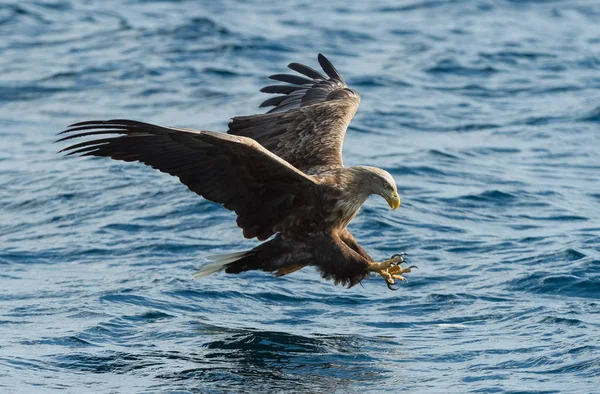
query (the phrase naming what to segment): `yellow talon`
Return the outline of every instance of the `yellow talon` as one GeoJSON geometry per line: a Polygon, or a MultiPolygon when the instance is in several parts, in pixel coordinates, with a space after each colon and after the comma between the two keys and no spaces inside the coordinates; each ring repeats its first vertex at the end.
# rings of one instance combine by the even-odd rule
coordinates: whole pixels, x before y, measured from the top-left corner
{"type": "Polygon", "coordinates": [[[397,274],[410,273],[414,267],[412,266],[407,268],[403,268],[399,265],[398,265],[390,267],[387,271],[389,271],[387,272],[393,275],[397,274]]]}
{"type": "Polygon", "coordinates": [[[369,265],[369,271],[377,273],[382,276],[386,283],[389,289],[394,290],[398,290],[392,287],[395,283],[394,279],[405,281],[407,280],[399,274],[407,273],[411,272],[411,268],[415,268],[412,266],[407,268],[403,268],[399,265],[404,262],[403,254],[395,254],[389,259],[383,262],[379,263],[374,262],[369,265]]]}

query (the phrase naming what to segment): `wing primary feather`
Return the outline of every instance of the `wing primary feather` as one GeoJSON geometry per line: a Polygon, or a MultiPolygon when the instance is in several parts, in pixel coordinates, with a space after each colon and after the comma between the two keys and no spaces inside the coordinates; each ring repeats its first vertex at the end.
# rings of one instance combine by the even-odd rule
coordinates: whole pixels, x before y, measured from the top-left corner
{"type": "Polygon", "coordinates": [[[125,129],[128,127],[124,125],[104,125],[94,124],[92,125],[77,126],[75,127],[71,126],[67,129],[57,134],[57,135],[61,135],[67,133],[78,131],[82,131],[86,130],[97,129],[101,128],[104,129],[125,129]]]}
{"type": "MultiPolygon", "coordinates": [[[[88,152],[92,151],[96,151],[99,150],[101,146],[108,144],[106,143],[102,143],[104,144],[92,145],[86,146],[80,149],[69,151],[71,152],[65,153],[65,155],[63,156],[80,155],[85,154],[89,156],[88,152]]],[[[58,153],[65,152],[65,150],[64,150],[63,150],[58,153]]]]}
{"type": "Polygon", "coordinates": [[[319,53],[318,56],[318,61],[321,66],[328,76],[333,79],[336,79],[345,84],[345,83],[342,77],[332,64],[323,54],[319,53]]]}
{"type": "Polygon", "coordinates": [[[124,126],[125,124],[125,119],[123,123],[119,123],[119,120],[115,119],[116,120],[108,120],[104,121],[100,120],[94,120],[78,122],[73,124],[69,125],[69,128],[77,127],[82,126],[89,126],[94,125],[98,126],[107,125],[116,125],[118,124],[124,126]]]}
{"type": "Polygon", "coordinates": [[[84,126],[70,127],[66,130],[59,133],[60,134],[68,133],[69,132],[81,131],[93,129],[100,129],[98,128],[107,129],[125,129],[128,127],[124,125],[86,125],[84,126]]]}
{"type": "MultiPolygon", "coordinates": [[[[80,154],[80,157],[93,156],[97,156],[96,153],[97,152],[99,151],[99,148],[94,147],[94,149],[90,149],[88,152],[80,154]]],[[[64,156],[68,156],[71,154],[68,154],[64,156]]]]}
{"type": "Polygon", "coordinates": [[[296,63],[290,63],[287,67],[293,70],[310,78],[317,80],[327,80],[327,78],[319,72],[312,68],[308,66],[302,64],[296,63]]]}
{"type": "Polygon", "coordinates": [[[126,134],[130,133],[126,130],[120,129],[122,130],[105,130],[81,133],[69,135],[55,141],[55,143],[71,139],[94,135],[111,134],[126,134]]]}
{"type": "Polygon", "coordinates": [[[58,152],[60,153],[70,151],[77,149],[81,147],[98,144],[109,143],[115,139],[116,138],[112,137],[110,138],[100,139],[96,140],[86,141],[72,145],[69,146],[58,152]]]}
{"type": "Polygon", "coordinates": [[[277,74],[269,76],[270,79],[282,82],[285,82],[298,85],[311,85],[315,83],[315,81],[310,79],[295,75],[287,74],[277,74]]]}
{"type": "Polygon", "coordinates": [[[271,106],[278,106],[282,101],[288,97],[289,96],[276,96],[278,97],[273,97],[268,99],[261,103],[259,107],[261,108],[271,106]]]}
{"type": "Polygon", "coordinates": [[[74,127],[85,126],[91,126],[95,125],[97,127],[110,125],[113,126],[118,126],[132,128],[139,128],[143,127],[155,129],[158,127],[155,125],[143,122],[130,120],[126,119],[113,119],[104,121],[100,120],[96,120],[86,121],[75,123],[70,125],[69,128],[70,129],[74,127]]]}
{"type": "Polygon", "coordinates": [[[259,91],[266,93],[286,94],[289,94],[298,90],[304,90],[307,88],[300,86],[278,85],[271,85],[263,88],[259,91]]]}

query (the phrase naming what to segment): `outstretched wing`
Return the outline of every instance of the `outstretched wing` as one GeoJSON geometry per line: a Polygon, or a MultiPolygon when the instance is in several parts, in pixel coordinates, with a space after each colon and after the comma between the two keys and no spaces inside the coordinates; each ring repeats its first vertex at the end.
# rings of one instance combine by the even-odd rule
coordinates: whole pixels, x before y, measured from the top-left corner
{"type": "Polygon", "coordinates": [[[214,132],[170,128],[129,120],[108,120],[76,123],[63,132],[66,136],[59,141],[88,136],[102,136],[103,138],[85,141],[68,147],[60,151],[83,156],[102,156],[125,161],[138,161],[175,176],[191,190],[207,199],[221,204],[226,208],[236,212],[238,225],[243,229],[245,237],[263,240],[276,233],[286,220],[293,220],[293,216],[308,217],[314,202],[316,185],[311,178],[271,153],[251,139],[214,132]]]}
{"type": "Polygon", "coordinates": [[[327,76],[305,65],[292,63],[287,67],[305,76],[286,74],[270,75],[271,79],[287,83],[290,85],[273,85],[263,88],[261,92],[282,94],[262,102],[261,107],[274,106],[268,113],[256,115],[233,118],[229,125],[228,133],[252,138],[266,148],[302,171],[312,174],[343,166],[342,159],[342,145],[347,128],[359,105],[360,98],[357,92],[348,88],[343,79],[331,63],[320,53],[317,58],[327,76]]]}

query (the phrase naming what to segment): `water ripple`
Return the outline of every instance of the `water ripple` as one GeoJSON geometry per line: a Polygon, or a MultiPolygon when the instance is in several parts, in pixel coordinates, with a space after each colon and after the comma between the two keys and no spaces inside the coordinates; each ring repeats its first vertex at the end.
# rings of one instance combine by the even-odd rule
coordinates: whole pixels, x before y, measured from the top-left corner
{"type": "Polygon", "coordinates": [[[497,1],[413,0],[402,2],[241,2],[129,1],[126,6],[114,0],[7,1],[0,6],[0,207],[0,338],[0,391],[139,392],[434,392],[545,393],[597,391],[600,278],[600,193],[598,189],[599,55],[600,8],[593,2],[523,0],[497,1]],[[242,239],[233,214],[190,193],[176,179],[130,163],[59,158],[53,136],[72,122],[93,118],[133,118],[162,124],[224,131],[231,116],[255,113],[268,75],[281,72],[293,60],[316,66],[316,53],[324,52],[362,97],[361,106],[346,136],[345,162],[383,167],[395,176],[404,203],[392,214],[381,198],[370,198],[350,229],[377,260],[405,250],[411,264],[419,266],[397,292],[389,292],[376,277],[348,291],[323,281],[313,268],[280,278],[257,272],[192,280],[193,271],[211,254],[248,249],[257,243],[242,239]]]}

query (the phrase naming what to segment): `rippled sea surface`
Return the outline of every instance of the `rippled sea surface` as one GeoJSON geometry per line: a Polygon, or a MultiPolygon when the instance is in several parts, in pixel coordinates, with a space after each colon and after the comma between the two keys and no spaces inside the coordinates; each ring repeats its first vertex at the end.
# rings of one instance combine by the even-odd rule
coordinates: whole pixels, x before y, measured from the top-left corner
{"type": "Polygon", "coordinates": [[[600,369],[600,4],[596,1],[421,0],[357,2],[262,1],[5,1],[0,4],[0,392],[307,392],[383,392],[598,393],[600,369]],[[235,276],[218,274],[194,282],[192,274],[208,255],[248,249],[257,242],[242,239],[232,214],[190,192],[175,179],[138,164],[59,157],[54,135],[73,122],[91,119],[130,118],[161,124],[225,131],[229,117],[257,113],[267,75],[283,72],[290,61],[315,65],[317,52],[326,54],[363,99],[345,143],[345,164],[373,164],[393,173],[404,204],[392,213],[381,198],[371,198],[350,227],[357,238],[378,260],[404,250],[418,269],[393,293],[377,277],[349,290],[324,281],[310,268],[279,279],[257,271],[235,276]]]}

